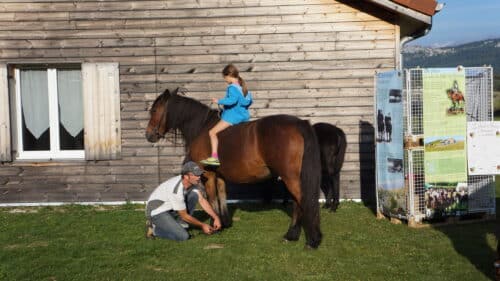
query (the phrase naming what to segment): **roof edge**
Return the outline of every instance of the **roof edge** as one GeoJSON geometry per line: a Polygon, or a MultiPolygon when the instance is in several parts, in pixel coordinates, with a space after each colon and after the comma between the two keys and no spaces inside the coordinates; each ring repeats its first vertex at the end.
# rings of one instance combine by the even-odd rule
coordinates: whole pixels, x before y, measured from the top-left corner
{"type": "Polygon", "coordinates": [[[432,16],[423,13],[409,8],[402,5],[389,0],[368,0],[366,1],[371,2],[384,7],[387,9],[395,12],[409,17],[426,24],[431,25],[432,23],[432,16]]]}

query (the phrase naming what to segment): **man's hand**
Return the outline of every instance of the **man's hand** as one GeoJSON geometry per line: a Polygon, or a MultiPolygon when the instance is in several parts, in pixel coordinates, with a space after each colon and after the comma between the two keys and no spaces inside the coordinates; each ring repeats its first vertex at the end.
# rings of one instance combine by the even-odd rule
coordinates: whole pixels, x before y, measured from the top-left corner
{"type": "Polygon", "coordinates": [[[220,230],[222,225],[221,224],[220,220],[218,217],[214,219],[213,226],[214,230],[220,230]]]}
{"type": "Polygon", "coordinates": [[[213,229],[210,225],[206,224],[203,224],[201,228],[204,233],[208,235],[212,234],[213,229]]]}

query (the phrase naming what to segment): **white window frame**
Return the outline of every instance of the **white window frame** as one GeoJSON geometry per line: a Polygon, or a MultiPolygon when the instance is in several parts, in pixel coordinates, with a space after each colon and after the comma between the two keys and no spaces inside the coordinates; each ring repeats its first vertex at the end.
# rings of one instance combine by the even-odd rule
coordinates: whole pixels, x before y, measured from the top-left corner
{"type": "Polygon", "coordinates": [[[57,90],[57,68],[47,68],[48,87],[49,105],[50,142],[50,150],[42,151],[23,151],[22,120],[22,108],[21,91],[20,68],[16,68],[15,70],[16,92],[16,105],[17,149],[17,155],[16,160],[41,160],[64,159],[85,159],[85,150],[60,150],[59,131],[58,93],[57,90]]]}

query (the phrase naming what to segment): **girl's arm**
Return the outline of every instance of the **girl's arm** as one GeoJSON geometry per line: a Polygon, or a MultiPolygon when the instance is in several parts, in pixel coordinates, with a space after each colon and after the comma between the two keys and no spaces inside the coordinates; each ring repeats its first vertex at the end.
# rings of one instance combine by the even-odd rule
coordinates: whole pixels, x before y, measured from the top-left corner
{"type": "Polygon", "coordinates": [[[218,102],[216,103],[223,105],[232,105],[237,103],[238,99],[238,95],[240,95],[239,91],[236,87],[232,86],[229,86],[228,88],[226,97],[222,99],[218,100],[218,102]]]}

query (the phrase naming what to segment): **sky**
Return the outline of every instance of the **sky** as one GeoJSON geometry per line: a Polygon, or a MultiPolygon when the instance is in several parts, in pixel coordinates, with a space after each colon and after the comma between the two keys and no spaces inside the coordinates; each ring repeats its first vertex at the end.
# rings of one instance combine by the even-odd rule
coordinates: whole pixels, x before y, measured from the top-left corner
{"type": "Polygon", "coordinates": [[[500,0],[436,0],[440,3],[444,3],[445,5],[442,10],[433,16],[433,23],[431,31],[426,35],[409,43],[410,45],[433,46],[431,47],[449,46],[487,39],[500,38],[500,0]]]}

